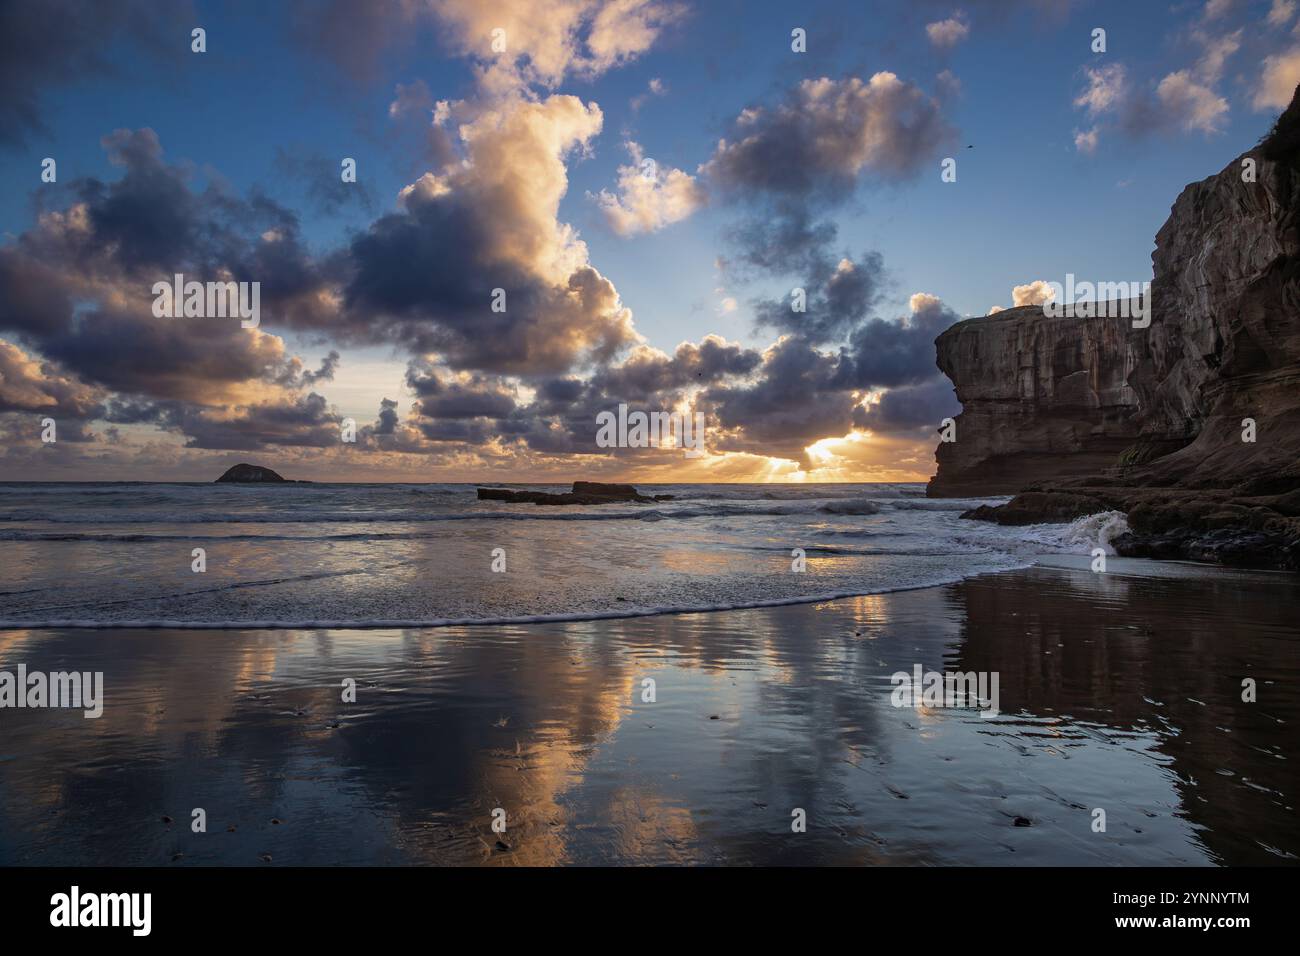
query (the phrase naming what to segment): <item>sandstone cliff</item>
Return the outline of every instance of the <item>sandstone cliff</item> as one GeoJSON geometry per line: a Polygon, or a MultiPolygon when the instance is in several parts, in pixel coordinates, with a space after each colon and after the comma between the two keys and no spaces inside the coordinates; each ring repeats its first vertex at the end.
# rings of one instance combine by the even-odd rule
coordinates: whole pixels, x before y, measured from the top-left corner
{"type": "Polygon", "coordinates": [[[936,339],[938,367],[953,380],[963,411],[957,419],[957,441],[938,445],[938,470],[928,492],[933,496],[1013,493],[1031,482],[1107,472],[1141,484],[1228,488],[1262,476],[1284,491],[1300,484],[1300,176],[1300,95],[1264,142],[1231,162],[1220,173],[1183,190],[1155,241],[1151,327],[1137,330],[1124,318],[1048,318],[1032,306],[955,324],[936,339]],[[1241,441],[1246,417],[1255,420],[1255,442],[1241,441]],[[1243,176],[1246,159],[1254,162],[1253,182],[1243,176]]]}
{"type": "Polygon", "coordinates": [[[936,340],[939,367],[952,378],[964,412],[957,418],[955,443],[939,445],[930,496],[1027,493],[1003,509],[981,509],[973,517],[1017,523],[1052,520],[1113,508],[1126,511],[1133,533],[1115,543],[1122,553],[1296,568],[1300,561],[1300,90],[1269,136],[1216,175],[1184,189],[1156,238],[1150,328],[1136,330],[1127,319],[1047,319],[1039,309],[1017,309],[956,324],[936,340]]]}
{"type": "Polygon", "coordinates": [[[1047,317],[1039,307],[1021,307],[955,324],[937,339],[938,366],[954,383],[964,411],[956,418],[955,441],[942,443],[937,447],[938,472],[927,489],[931,497],[961,497],[1015,493],[1028,481],[1094,474],[1114,464],[1124,450],[1136,443],[1138,399],[1128,380],[1139,360],[1143,340],[1127,318],[1047,317]]]}

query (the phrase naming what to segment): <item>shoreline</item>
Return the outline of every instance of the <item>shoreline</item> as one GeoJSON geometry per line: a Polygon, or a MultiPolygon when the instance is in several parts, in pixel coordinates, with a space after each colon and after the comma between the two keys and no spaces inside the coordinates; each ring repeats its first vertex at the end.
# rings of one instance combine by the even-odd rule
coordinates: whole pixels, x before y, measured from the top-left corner
{"type": "MultiPolygon", "coordinates": [[[[973,579],[1013,574],[1036,568],[1065,571],[1089,571],[1091,557],[1071,554],[1049,554],[1008,568],[985,570],[937,581],[865,591],[850,590],[734,604],[669,607],[637,610],[477,618],[397,619],[366,621],[332,620],[270,621],[188,621],[184,620],[96,621],[75,619],[33,622],[0,620],[0,633],[18,630],[160,630],[235,631],[320,630],[327,631],[413,629],[476,628],[609,621],[700,614],[712,614],[818,604],[931,589],[940,589],[973,579]]],[[[1293,572],[1279,569],[1236,568],[1202,562],[1107,556],[1107,570],[1098,574],[1122,577],[1211,577],[1219,580],[1262,575],[1300,581],[1293,572]]]]}

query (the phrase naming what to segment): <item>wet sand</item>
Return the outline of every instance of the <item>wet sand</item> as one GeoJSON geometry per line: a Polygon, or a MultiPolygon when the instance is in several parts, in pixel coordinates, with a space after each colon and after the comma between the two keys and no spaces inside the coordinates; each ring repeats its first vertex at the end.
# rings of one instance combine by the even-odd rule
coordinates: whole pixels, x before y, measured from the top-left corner
{"type": "Polygon", "coordinates": [[[948,586],[807,605],[600,621],[408,630],[250,631],[0,631],[0,669],[104,671],[106,702],[98,721],[67,710],[0,710],[0,865],[290,865],[381,864],[1293,865],[1300,860],[1300,829],[1295,808],[1300,732],[1300,583],[1294,577],[1112,561],[1110,573],[1046,567],[979,577],[948,586]],[[994,671],[1000,675],[1000,717],[984,720],[968,709],[893,707],[889,675],[919,664],[926,670],[994,671]],[[1241,701],[1243,677],[1257,681],[1257,703],[1241,701]],[[207,833],[190,832],[191,811],[207,813],[207,833]],[[791,832],[793,809],[806,811],[807,832],[791,832]],[[357,702],[343,703],[341,683],[356,680],[357,702]],[[495,808],[506,810],[506,833],[490,829],[495,808]],[[655,680],[655,702],[642,701],[645,678],[655,680]],[[1092,828],[1097,807],[1106,810],[1106,832],[1092,828]]]}

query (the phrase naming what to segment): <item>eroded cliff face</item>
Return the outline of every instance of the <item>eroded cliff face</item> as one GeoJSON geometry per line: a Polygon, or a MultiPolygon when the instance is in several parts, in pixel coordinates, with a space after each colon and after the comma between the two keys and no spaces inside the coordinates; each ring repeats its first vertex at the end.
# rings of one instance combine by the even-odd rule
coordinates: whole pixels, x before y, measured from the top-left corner
{"type": "MultiPolygon", "coordinates": [[[[1291,477],[1300,480],[1300,251],[1300,156],[1294,146],[1279,148],[1275,138],[1234,161],[1217,175],[1185,188],[1155,242],[1152,322],[1146,356],[1130,379],[1139,401],[1142,436],[1152,439],[1184,440],[1185,447],[1135,470],[1130,479],[1147,484],[1229,488],[1265,478],[1286,485],[1291,477]],[[1255,422],[1255,442],[1243,442],[1244,418],[1255,422]],[[1243,181],[1246,161],[1254,161],[1256,182],[1243,181]]],[[[1295,102],[1288,112],[1300,123],[1295,102]]]]}
{"type": "Polygon", "coordinates": [[[1300,486],[1300,93],[1268,139],[1212,177],[1184,189],[1156,238],[1150,328],[1134,329],[1130,318],[1047,318],[1039,308],[1019,308],[956,324],[937,338],[938,365],[953,381],[964,410],[956,421],[956,442],[937,446],[938,472],[928,488],[931,496],[1012,494],[1031,485],[1092,476],[1092,485],[1234,489],[1239,494],[1281,493],[1300,486]],[[1255,442],[1243,441],[1243,419],[1254,420],[1255,442]],[[1246,175],[1248,159],[1254,163],[1253,181],[1246,175]]]}
{"type": "Polygon", "coordinates": [[[955,421],[955,442],[941,442],[937,448],[938,472],[928,487],[929,496],[957,497],[1015,493],[1029,481],[1094,474],[1112,465],[1137,439],[1138,396],[1127,380],[1140,360],[1141,339],[1128,318],[1048,317],[1040,307],[1021,307],[955,324],[937,339],[938,366],[953,381],[964,410],[955,421]]]}

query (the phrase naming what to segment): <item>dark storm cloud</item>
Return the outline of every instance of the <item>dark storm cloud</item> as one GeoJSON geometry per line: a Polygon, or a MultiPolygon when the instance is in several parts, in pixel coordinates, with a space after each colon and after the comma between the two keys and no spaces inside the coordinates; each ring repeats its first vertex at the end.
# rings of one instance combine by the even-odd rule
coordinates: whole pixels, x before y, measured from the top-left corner
{"type": "Polygon", "coordinates": [[[761,353],[726,341],[716,336],[706,336],[700,344],[686,342],[679,345],[671,357],[647,350],[635,352],[621,365],[602,368],[592,375],[592,388],[617,403],[655,400],[671,403],[684,387],[708,385],[730,376],[743,376],[754,370],[761,361],[761,353]]]}
{"type": "MultiPolygon", "coordinates": [[[[153,315],[153,285],[181,273],[189,280],[259,282],[262,320],[328,326],[326,283],[299,241],[297,216],[261,194],[240,198],[213,186],[195,192],[188,167],[167,164],[153,130],[115,131],[101,140],[111,162],[123,169],[120,179],[107,183],[90,177],[71,184],[72,203],[64,210],[43,210],[35,226],[0,252],[0,328],[39,354],[47,380],[97,400],[70,407],[55,394],[53,408],[73,417],[95,418],[120,424],[147,423],[186,434],[194,447],[247,449],[266,443],[320,447],[338,442],[338,429],[319,396],[301,397],[296,391],[333,378],[340,354],[331,351],[317,370],[309,370],[273,335],[242,327],[238,318],[160,318],[153,315]]],[[[15,375],[5,374],[5,409],[39,406],[42,400],[15,375]]]]}
{"type": "Polygon", "coordinates": [[[956,416],[961,410],[961,404],[957,401],[951,382],[945,377],[940,375],[917,385],[897,387],[886,392],[879,402],[867,408],[854,407],[853,422],[857,428],[878,433],[928,437],[938,430],[944,418],[956,416]]]}
{"type": "Polygon", "coordinates": [[[778,105],[749,107],[739,115],[709,161],[700,167],[702,179],[723,199],[747,208],[746,216],[729,232],[740,264],[774,274],[801,274],[812,286],[825,283],[840,256],[831,254],[837,231],[834,223],[817,217],[852,200],[862,185],[910,179],[934,164],[941,150],[956,135],[943,116],[939,101],[891,73],[880,72],[865,81],[859,78],[803,80],[778,105]]]}
{"type": "Polygon", "coordinates": [[[823,437],[846,434],[853,426],[889,432],[916,430],[927,424],[937,428],[942,418],[958,410],[949,382],[936,369],[933,339],[959,317],[931,295],[913,296],[911,316],[890,321],[874,317],[858,326],[837,354],[817,348],[814,342],[794,334],[768,350],[753,382],[715,386],[704,391],[701,405],[715,413],[719,425],[730,432],[718,447],[801,460],[804,447],[823,437]],[[880,403],[868,412],[859,407],[861,395],[890,388],[880,403]]]}
{"type": "Polygon", "coordinates": [[[377,435],[392,435],[396,429],[399,419],[397,411],[397,402],[386,398],[381,400],[381,406],[373,432],[377,435]]]}
{"type": "Polygon", "coordinates": [[[789,337],[767,351],[757,381],[750,384],[713,386],[703,392],[701,406],[713,413],[721,427],[735,433],[719,443],[719,448],[801,460],[805,456],[802,448],[821,437],[844,434],[850,430],[854,400],[850,393],[834,385],[839,359],[822,352],[797,339],[789,337]]]}
{"type": "Polygon", "coordinates": [[[329,60],[343,70],[347,79],[363,86],[375,81],[385,50],[409,38],[409,30],[419,6],[402,0],[293,0],[291,8],[294,37],[310,51],[329,60]]]}
{"type": "Polygon", "coordinates": [[[439,385],[438,389],[426,393],[418,403],[420,414],[430,419],[465,419],[480,418],[505,419],[517,408],[514,397],[503,385],[477,379],[469,382],[454,381],[439,385]]]}
{"type": "Polygon", "coordinates": [[[781,300],[768,300],[755,304],[755,324],[794,335],[812,343],[838,342],[850,335],[881,299],[884,282],[883,256],[871,251],[855,262],[845,258],[832,265],[833,257],[823,254],[809,258],[810,278],[802,288],[806,298],[804,311],[795,311],[794,292],[781,300]]]}
{"type": "MultiPolygon", "coordinates": [[[[595,444],[598,413],[615,410],[621,403],[646,411],[669,411],[685,400],[691,389],[750,375],[762,363],[761,353],[708,335],[700,343],[682,342],[670,356],[645,347],[635,350],[622,364],[601,366],[587,378],[560,376],[533,381],[533,399],[525,403],[507,379],[484,375],[453,377],[420,360],[408,366],[407,385],[418,399],[405,423],[410,432],[434,443],[458,442],[471,447],[498,440],[519,450],[548,454],[611,454],[595,444]]],[[[389,426],[377,422],[372,435],[399,435],[404,431],[392,408],[389,426]]],[[[431,452],[437,449],[415,446],[407,439],[403,450],[431,452]]]]}
{"type": "Polygon", "coordinates": [[[786,199],[774,203],[766,212],[746,217],[729,230],[728,239],[738,248],[741,263],[767,273],[808,275],[815,281],[824,281],[828,250],[837,237],[837,227],[830,221],[815,221],[810,209],[799,201],[786,199]]]}
{"type": "Polygon", "coordinates": [[[36,337],[61,334],[68,327],[73,309],[73,303],[59,273],[35,258],[23,255],[19,248],[5,247],[0,249],[0,330],[7,330],[36,337]]]}
{"type": "Polygon", "coordinates": [[[301,324],[323,324],[321,296],[327,285],[323,274],[301,245],[297,216],[260,193],[243,200],[210,185],[201,193],[190,189],[188,168],[165,164],[157,135],[148,128],[134,131],[118,130],[101,140],[111,160],[125,169],[122,176],[109,184],[90,177],[73,183],[74,204],[66,210],[46,213],[34,228],[22,234],[14,245],[0,251],[0,327],[39,337],[59,333],[69,325],[72,299],[96,298],[108,284],[124,295],[152,298],[151,285],[179,273],[200,281],[228,278],[261,283],[261,309],[301,324]]]}
{"type": "Polygon", "coordinates": [[[701,172],[712,186],[726,193],[752,193],[832,204],[854,189],[861,174],[883,179],[907,179],[928,167],[955,133],[943,119],[938,101],[891,73],[881,72],[864,81],[854,76],[838,81],[825,78],[801,81],[777,107],[753,107],[742,112],[701,172]]]}
{"type": "Polygon", "coordinates": [[[345,286],[346,317],[341,332],[363,340],[403,342],[412,352],[438,352],[451,367],[501,373],[540,375],[562,371],[579,361],[608,362],[617,351],[634,340],[629,314],[620,305],[614,285],[589,265],[577,266],[562,286],[541,277],[533,268],[502,256],[504,222],[471,197],[453,193],[423,194],[417,191],[408,195],[405,211],[383,216],[350,244],[348,263],[350,273],[345,286]],[[497,288],[504,291],[505,311],[492,310],[497,288]]]}
{"type": "MultiPolygon", "coordinates": [[[[804,311],[795,311],[794,293],[754,304],[755,325],[788,336],[769,351],[754,380],[716,386],[705,391],[704,400],[726,433],[719,447],[803,460],[803,448],[822,437],[846,434],[854,425],[861,396],[869,390],[921,382],[935,377],[933,337],[953,319],[927,308],[905,320],[891,321],[873,317],[889,284],[881,255],[872,251],[855,256],[836,247],[837,227],[823,216],[853,200],[863,185],[900,181],[937,167],[938,157],[955,136],[937,100],[891,73],[878,73],[865,81],[858,78],[804,80],[777,106],[748,108],[738,117],[700,174],[718,194],[747,210],[730,234],[741,267],[794,278],[806,298],[804,311]]],[[[909,403],[904,394],[884,410],[909,403]]]]}
{"type": "Polygon", "coordinates": [[[86,381],[96,383],[120,392],[209,404],[220,403],[224,387],[276,377],[283,371],[283,355],[276,339],[235,334],[230,329],[241,331],[237,320],[173,319],[141,318],[137,313],[106,309],[78,313],[71,333],[47,338],[41,342],[42,353],[86,381]]]}
{"type": "Polygon", "coordinates": [[[196,406],[177,403],[167,408],[163,415],[164,423],[187,435],[186,447],[222,450],[254,450],[270,446],[329,448],[338,446],[340,441],[340,420],[322,396],[311,393],[288,402],[259,404],[237,407],[235,416],[218,419],[205,415],[196,406]]]}
{"type": "Polygon", "coordinates": [[[276,152],[275,167],[282,176],[281,186],[301,194],[317,211],[332,217],[352,205],[371,214],[376,206],[374,195],[363,179],[353,182],[343,182],[341,160],[321,153],[279,148],[276,152]]]}
{"type": "Polygon", "coordinates": [[[905,319],[889,320],[874,318],[854,330],[847,348],[842,351],[839,368],[835,380],[837,386],[864,390],[917,384],[936,375],[936,355],[934,341],[938,334],[961,318],[932,296],[913,296],[913,313],[905,319]]]}

